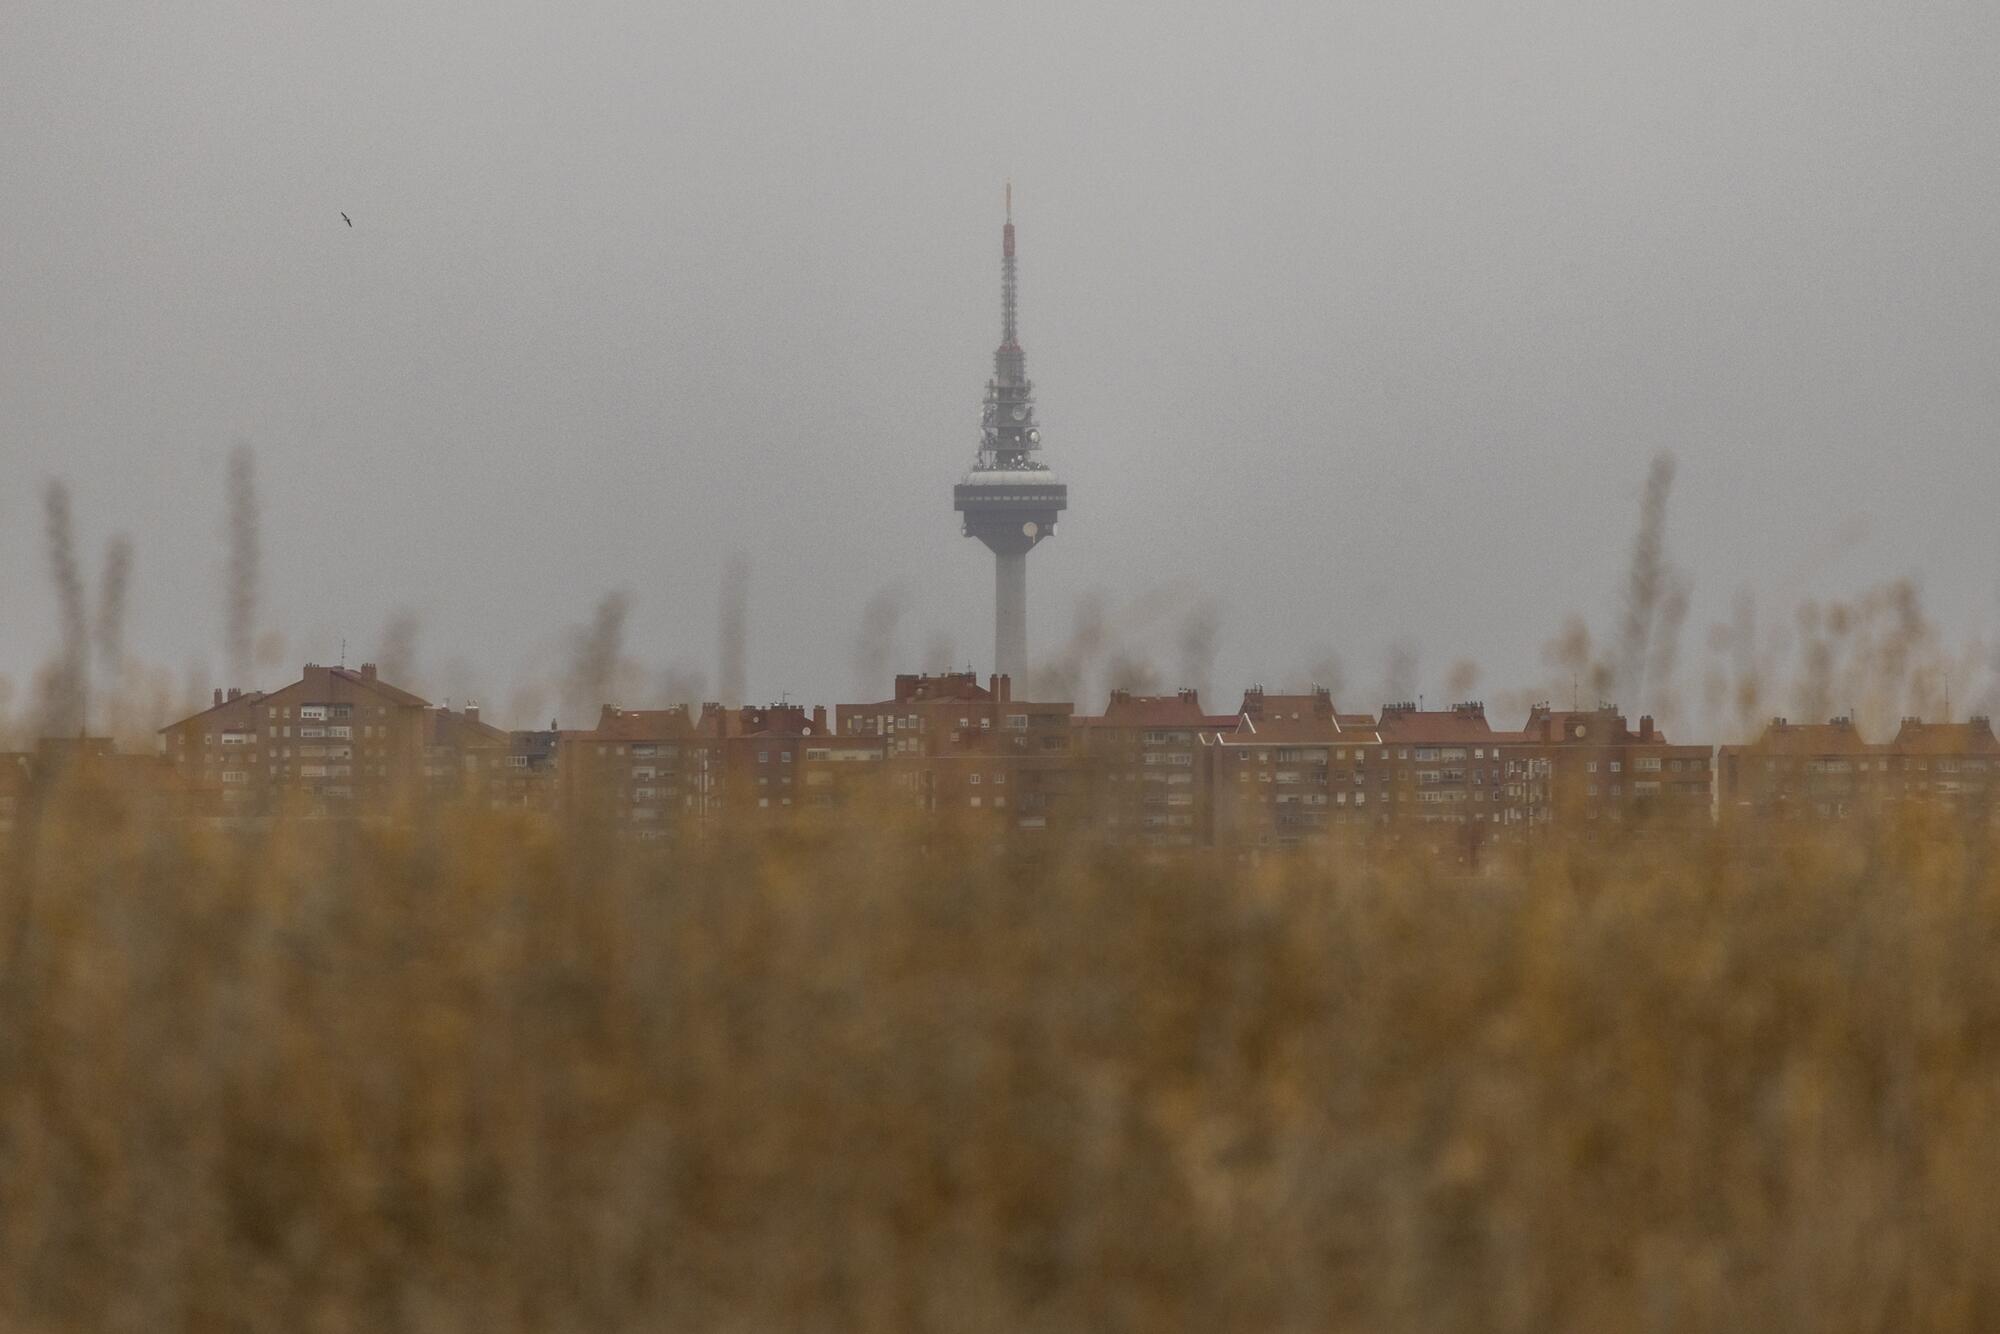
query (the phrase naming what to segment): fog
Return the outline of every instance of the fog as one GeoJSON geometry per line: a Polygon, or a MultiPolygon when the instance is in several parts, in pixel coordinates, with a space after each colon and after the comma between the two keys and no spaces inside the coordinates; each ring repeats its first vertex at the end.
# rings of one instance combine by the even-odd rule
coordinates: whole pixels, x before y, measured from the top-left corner
{"type": "Polygon", "coordinates": [[[949,488],[969,463],[998,327],[1002,182],[1014,181],[1023,336],[1050,462],[1070,484],[1070,511],[1029,563],[1033,651],[1095,707],[1114,673],[1228,698],[1247,684],[1342,674],[1343,707],[1373,708],[1381,691],[1533,690],[1579,666],[1546,648],[1574,615],[1606,642],[1629,630],[1656,457],[1672,456],[1653,593],[1684,596],[1678,646],[1690,702],[1704,653],[1748,653],[1710,628],[1908,579],[1956,644],[1999,639],[2000,585],[1989,542],[2000,471],[1996,335],[2000,10],[1985,3],[1337,3],[1284,6],[457,4],[11,3],[0,10],[0,411],[0,670],[17,679],[84,646],[85,590],[115,581],[123,629],[105,653],[170,670],[176,683],[277,685],[302,662],[394,654],[428,695],[577,709],[576,681],[741,688],[747,700],[847,698],[861,673],[990,657],[993,560],[959,532],[949,488]],[[244,551],[230,460],[239,441],[255,450],[252,614],[242,611],[244,551]],[[717,661],[725,579],[745,591],[738,664],[717,661]],[[50,579],[47,482],[67,483],[63,570],[50,579]],[[1087,673],[1065,657],[1082,633],[1102,650],[1087,673]]]}

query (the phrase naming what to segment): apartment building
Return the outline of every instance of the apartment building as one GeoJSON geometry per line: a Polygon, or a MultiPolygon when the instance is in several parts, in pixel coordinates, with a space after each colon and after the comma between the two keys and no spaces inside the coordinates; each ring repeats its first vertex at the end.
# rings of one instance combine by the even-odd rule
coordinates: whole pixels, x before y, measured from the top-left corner
{"type": "Polygon", "coordinates": [[[484,787],[487,804],[494,809],[513,808],[550,812],[560,810],[561,790],[559,781],[560,733],[552,723],[548,730],[514,730],[507,733],[506,749],[495,758],[484,787]]]}
{"type": "Polygon", "coordinates": [[[1718,756],[1718,810],[1724,818],[1752,817],[1764,820],[1836,821],[1879,814],[1898,787],[1891,784],[1889,748],[1866,741],[1849,717],[1841,716],[1822,724],[1796,723],[1776,717],[1752,744],[1722,746],[1718,756]]]}
{"type": "Polygon", "coordinates": [[[176,817],[190,813],[185,786],[161,755],[120,753],[110,737],[74,736],[39,738],[33,751],[0,754],[0,833],[10,829],[48,793],[64,785],[80,790],[93,805],[129,814],[176,817]]]}
{"type": "Polygon", "coordinates": [[[468,705],[456,713],[444,704],[425,711],[424,774],[426,791],[434,798],[485,802],[488,786],[509,748],[508,732],[481,720],[478,705],[468,705]]]}
{"type": "Polygon", "coordinates": [[[890,700],[836,707],[835,734],[845,740],[875,739],[882,744],[890,799],[930,812],[986,821],[997,830],[1036,834],[1070,825],[1080,814],[1082,790],[1072,746],[1072,704],[1016,700],[1008,675],[993,675],[983,687],[973,672],[897,676],[890,700]]]}
{"type": "Polygon", "coordinates": [[[1976,715],[1964,723],[1928,723],[1913,717],[1903,718],[1896,735],[1887,745],[1892,796],[1899,801],[1923,801],[1967,814],[1986,814],[2000,803],[2000,744],[1987,717],[1976,715]]]}
{"type": "Polygon", "coordinates": [[[1481,702],[1470,701],[1441,710],[1424,710],[1409,701],[1384,706],[1378,719],[1372,771],[1368,772],[1375,823],[1402,829],[1426,826],[1483,826],[1503,823],[1505,763],[1501,748],[1521,741],[1520,733],[1493,730],[1481,702]]]}
{"type": "Polygon", "coordinates": [[[1709,819],[1712,806],[1711,752],[1707,746],[1670,744],[1650,716],[1641,716],[1637,730],[1612,705],[1586,711],[1555,710],[1545,703],[1534,705],[1517,739],[1502,743],[1505,822],[1530,829],[1560,820],[1566,823],[1603,821],[1680,826],[1709,819]]]}
{"type": "Polygon", "coordinates": [[[1161,847],[1188,847],[1211,844],[1214,834],[1209,800],[1212,769],[1202,735],[1234,730],[1235,715],[1206,715],[1195,690],[1185,688],[1172,695],[1137,695],[1125,690],[1112,690],[1103,714],[1073,718],[1073,729],[1087,793],[1088,819],[1095,830],[1111,841],[1161,847]]]}
{"type": "Polygon", "coordinates": [[[223,815],[270,815],[282,809],[309,815],[346,815],[381,812],[426,791],[426,744],[431,735],[430,707],[423,699],[380,680],[372,662],[355,670],[307,663],[298,680],[274,692],[216,690],[212,707],[160,730],[162,753],[200,812],[223,815]]]}
{"type": "MultiPolygon", "coordinates": [[[[707,702],[696,715],[683,706],[648,711],[604,707],[595,729],[553,734],[562,806],[578,819],[607,825],[643,842],[777,821],[811,812],[823,813],[853,804],[875,783],[885,751],[878,737],[838,737],[828,725],[825,708],[783,704],[734,708],[707,702]]],[[[512,754],[524,758],[532,771],[544,733],[519,733],[512,754]]]]}
{"type": "Polygon", "coordinates": [[[637,710],[604,705],[595,729],[558,731],[554,747],[561,758],[557,773],[562,809],[573,818],[651,842],[697,825],[719,806],[719,765],[706,739],[699,736],[687,707],[637,710]]]}
{"type": "Polygon", "coordinates": [[[1356,725],[1344,725],[1327,690],[1317,688],[1305,694],[1271,694],[1255,686],[1245,694],[1233,728],[1201,732],[1210,798],[1210,835],[1214,845],[1242,850],[1293,846],[1341,831],[1359,833],[1373,820],[1370,759],[1381,745],[1371,717],[1346,714],[1356,725]]]}
{"type": "Polygon", "coordinates": [[[831,785],[838,775],[832,767],[826,711],[823,706],[807,707],[787,703],[733,708],[705,703],[694,727],[698,740],[707,746],[712,777],[707,812],[711,819],[731,814],[739,819],[769,821],[791,815],[806,805],[806,751],[827,752],[819,771],[830,790],[814,793],[832,798],[831,785]]]}
{"type": "Polygon", "coordinates": [[[1718,757],[1718,809],[1723,818],[1818,822],[1871,818],[1905,805],[1922,804],[1969,814],[1989,814],[2000,797],[2000,748],[1987,718],[1978,716],[1962,723],[1936,723],[1905,717],[1893,739],[1875,744],[1866,740],[1849,717],[1836,717],[1823,724],[1797,724],[1774,718],[1754,742],[1722,747],[1718,757]]]}

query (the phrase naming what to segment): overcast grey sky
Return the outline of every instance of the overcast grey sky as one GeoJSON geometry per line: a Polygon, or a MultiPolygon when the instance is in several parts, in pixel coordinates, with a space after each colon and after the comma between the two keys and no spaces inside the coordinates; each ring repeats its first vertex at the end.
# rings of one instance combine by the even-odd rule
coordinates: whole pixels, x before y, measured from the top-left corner
{"type": "MultiPolygon", "coordinates": [[[[1221,604],[1214,695],[1293,676],[1328,647],[1347,660],[1350,707],[1372,707],[1390,643],[1418,645],[1421,687],[1440,694],[1451,661],[1475,657],[1494,686],[1532,679],[1564,613],[1609,625],[1649,458],[1679,456],[1669,542],[1695,583],[1691,640],[1746,586],[1773,608],[1910,574],[1956,634],[1992,636],[2000,605],[1992,542],[2000,394],[1993,358],[2000,286],[2000,6],[1971,0],[1742,0],[1174,5],[271,3],[14,1],[0,7],[0,562],[0,670],[24,672],[55,638],[36,492],[47,476],[68,477],[93,572],[114,530],[137,542],[132,651],[175,668],[223,663],[223,474],[232,440],[256,444],[264,506],[264,617],[297,661],[364,657],[399,604],[422,615],[421,686],[495,691],[551,667],[605,589],[631,590],[630,653],[713,673],[717,580],[731,548],[753,558],[749,694],[847,698],[862,605],[889,584],[908,590],[895,661],[913,664],[940,638],[983,669],[991,647],[991,557],[958,534],[949,486],[969,461],[996,332],[1001,181],[1015,180],[1025,342],[1051,461],[1071,483],[1071,513],[1029,564],[1035,650],[1054,649],[1086,590],[1122,604],[1165,589],[1221,604]]],[[[1173,626],[1162,620],[1156,652],[1171,678],[1173,626]]]]}

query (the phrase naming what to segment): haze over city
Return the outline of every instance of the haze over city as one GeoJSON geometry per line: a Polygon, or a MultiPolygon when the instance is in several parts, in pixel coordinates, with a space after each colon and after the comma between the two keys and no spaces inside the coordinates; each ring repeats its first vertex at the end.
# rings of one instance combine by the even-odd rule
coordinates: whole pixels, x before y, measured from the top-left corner
{"type": "Polygon", "coordinates": [[[835,698],[862,688],[857,642],[872,625],[884,669],[991,664],[992,558],[960,534],[949,488],[971,461],[998,322],[1002,182],[1012,179],[1021,241],[1021,331],[1050,459],[1070,485],[1070,513],[1033,562],[1034,651],[1057,652],[1090,597],[1169,688],[1194,671],[1216,698],[1343,664],[1345,697],[1370,708],[1401,684],[1441,700],[1467,658],[1480,692],[1546,683],[1545,647],[1572,613],[1613,632],[1648,469],[1662,451],[1676,460],[1667,552],[1691,589],[1684,658],[1748,589],[1773,627],[1799,604],[1910,578],[1954,642],[1994,641],[2000,586],[1979,548],[2000,482],[1992,351],[1996,325],[2000,15],[1976,4],[1330,5],[1294,12],[1167,6],[592,6],[92,7],[25,0],[0,17],[0,176],[10,184],[1,322],[0,671],[25,679],[59,638],[42,539],[41,483],[65,478],[92,581],[116,532],[134,541],[129,651],[204,686],[225,680],[225,467],[233,445],[255,448],[261,525],[260,629],[296,664],[375,655],[395,619],[418,625],[412,683],[435,697],[492,699],[555,673],[603,593],[630,593],[625,651],[652,673],[716,680],[718,591],[732,552],[750,560],[747,696],[835,698]]]}
{"type": "Polygon", "coordinates": [[[1989,0],[1297,0],[1292,5],[434,0],[4,0],[0,42],[0,1330],[707,1331],[1489,1331],[1505,1334],[2000,1330],[2000,825],[2000,573],[1989,553],[2000,474],[2000,6],[1989,0]]]}

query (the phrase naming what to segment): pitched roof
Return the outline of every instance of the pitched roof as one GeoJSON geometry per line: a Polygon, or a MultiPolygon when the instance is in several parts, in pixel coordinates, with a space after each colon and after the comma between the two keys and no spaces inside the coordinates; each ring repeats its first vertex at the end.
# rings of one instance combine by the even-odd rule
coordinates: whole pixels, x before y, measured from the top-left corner
{"type": "Polygon", "coordinates": [[[1234,715],[1207,715],[1202,712],[1196,690],[1184,689],[1173,695],[1134,695],[1127,691],[1114,690],[1109,698],[1104,714],[1098,716],[1080,715],[1072,717],[1073,724],[1091,728],[1167,727],[1184,728],[1231,728],[1236,720],[1234,715]]]}
{"type": "Polygon", "coordinates": [[[372,668],[361,670],[334,667],[324,669],[332,678],[341,680],[384,697],[391,702],[402,706],[428,708],[428,701],[410,692],[383,681],[372,673],[372,668]]]}
{"type": "Polygon", "coordinates": [[[1996,739],[1988,719],[1977,718],[1961,723],[1928,723],[1916,718],[1904,718],[1890,747],[1899,752],[1932,755],[1989,755],[2000,751],[2000,739],[1996,739]]]}
{"type": "MultiPolygon", "coordinates": [[[[368,664],[359,670],[306,663],[297,679],[272,691],[245,691],[160,728],[162,733],[222,709],[273,700],[289,691],[298,691],[313,682],[315,673],[324,673],[328,684],[336,682],[357,688],[398,707],[430,708],[429,702],[411,692],[385,682],[375,675],[373,664],[368,664]]],[[[308,698],[306,703],[333,702],[308,698]]]]}
{"type": "Polygon", "coordinates": [[[682,705],[666,709],[642,710],[622,710],[606,704],[602,709],[597,727],[590,731],[561,733],[566,739],[573,737],[580,740],[649,740],[676,739],[692,735],[694,728],[687,707],[682,705]]]}
{"type": "Polygon", "coordinates": [[[1244,694],[1238,713],[1262,720],[1288,717],[1294,719],[1321,718],[1338,720],[1328,690],[1316,689],[1307,693],[1268,693],[1260,687],[1253,687],[1244,694]]]}
{"type": "Polygon", "coordinates": [[[503,729],[470,716],[464,711],[453,713],[447,708],[442,707],[426,711],[426,744],[483,744],[502,745],[507,743],[510,735],[503,729]]]}
{"type": "Polygon", "coordinates": [[[266,697],[262,691],[248,691],[222,700],[185,717],[176,720],[157,729],[157,732],[163,733],[221,710],[240,705],[248,705],[257,703],[266,697]]]}
{"type": "Polygon", "coordinates": [[[1821,724],[1794,724],[1781,718],[1772,721],[1755,741],[1746,746],[1729,748],[1736,751],[1775,755],[1848,755],[1872,753],[1885,748],[1865,740],[1849,719],[1840,718],[1821,724]]]}
{"type": "Polygon", "coordinates": [[[1448,710],[1423,711],[1406,704],[1385,706],[1376,729],[1385,742],[1405,744],[1458,744],[1521,740],[1522,734],[1495,731],[1488,723],[1481,704],[1459,704],[1448,710]]]}

